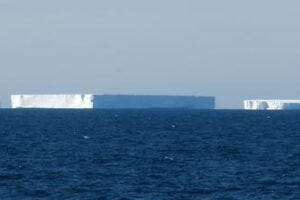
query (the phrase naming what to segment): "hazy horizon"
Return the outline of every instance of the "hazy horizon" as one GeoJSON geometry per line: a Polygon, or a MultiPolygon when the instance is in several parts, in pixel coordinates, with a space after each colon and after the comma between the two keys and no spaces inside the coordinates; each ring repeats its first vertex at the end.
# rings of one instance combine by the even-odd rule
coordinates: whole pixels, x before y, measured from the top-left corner
{"type": "Polygon", "coordinates": [[[217,108],[241,108],[243,99],[300,99],[300,89],[296,86],[300,84],[300,28],[299,24],[300,12],[300,2],[295,0],[280,1],[276,0],[254,1],[222,0],[201,1],[193,0],[180,1],[176,0],[129,1],[113,0],[109,1],[93,0],[82,1],[76,0],[56,0],[43,2],[35,0],[20,1],[16,0],[0,0],[0,75],[0,100],[7,107],[9,94],[45,94],[68,93],[168,95],[199,95],[216,97],[217,108]]]}

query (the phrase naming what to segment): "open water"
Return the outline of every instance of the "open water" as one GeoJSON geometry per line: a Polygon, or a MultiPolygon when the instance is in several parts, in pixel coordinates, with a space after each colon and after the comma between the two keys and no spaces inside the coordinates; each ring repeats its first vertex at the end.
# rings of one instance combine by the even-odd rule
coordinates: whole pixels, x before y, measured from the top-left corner
{"type": "Polygon", "coordinates": [[[120,200],[133,199],[146,200],[175,199],[232,200],[236,199],[263,200],[300,200],[300,111],[281,111],[275,112],[253,111],[221,111],[173,110],[0,110],[0,199],[55,199],[90,200],[97,199],[120,200]]]}

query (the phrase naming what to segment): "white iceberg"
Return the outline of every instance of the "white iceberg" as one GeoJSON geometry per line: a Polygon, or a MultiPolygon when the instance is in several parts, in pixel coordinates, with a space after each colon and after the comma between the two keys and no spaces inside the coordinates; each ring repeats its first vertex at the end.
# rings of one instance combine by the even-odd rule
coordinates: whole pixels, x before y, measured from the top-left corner
{"type": "Polygon", "coordinates": [[[293,110],[300,109],[300,100],[245,100],[244,103],[244,109],[249,110],[293,110]]]}
{"type": "Polygon", "coordinates": [[[72,108],[77,109],[109,108],[182,108],[205,109],[215,109],[215,97],[191,96],[174,96],[152,95],[104,95],[82,94],[76,94],[72,95],[66,94],[60,95],[11,95],[11,104],[12,108],[55,108],[59,109],[64,108],[68,109],[72,108]]]}
{"type": "Polygon", "coordinates": [[[59,108],[73,108],[84,109],[93,108],[93,95],[87,94],[85,95],[76,94],[72,95],[12,95],[11,98],[11,104],[12,108],[59,108]]]}

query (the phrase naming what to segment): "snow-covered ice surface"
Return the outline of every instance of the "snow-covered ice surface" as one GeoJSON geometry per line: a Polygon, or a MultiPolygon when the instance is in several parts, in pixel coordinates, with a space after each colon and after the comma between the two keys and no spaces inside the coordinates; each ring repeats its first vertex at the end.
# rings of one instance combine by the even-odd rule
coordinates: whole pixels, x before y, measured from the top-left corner
{"type": "Polygon", "coordinates": [[[11,104],[12,108],[68,108],[81,109],[104,108],[182,108],[205,109],[215,109],[215,97],[191,96],[175,96],[153,95],[103,95],[81,94],[76,94],[74,95],[11,95],[11,104]]]}
{"type": "Polygon", "coordinates": [[[249,110],[293,110],[300,109],[300,100],[245,100],[244,103],[244,109],[249,110]]]}

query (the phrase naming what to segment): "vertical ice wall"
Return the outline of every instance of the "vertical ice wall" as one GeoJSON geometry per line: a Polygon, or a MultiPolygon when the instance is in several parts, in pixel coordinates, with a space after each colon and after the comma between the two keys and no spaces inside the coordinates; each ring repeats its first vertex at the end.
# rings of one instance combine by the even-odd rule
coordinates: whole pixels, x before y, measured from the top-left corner
{"type": "Polygon", "coordinates": [[[77,109],[84,108],[93,108],[93,95],[85,94],[86,95],[76,94],[74,95],[12,95],[11,98],[11,102],[12,108],[79,108],[77,109]]]}
{"type": "Polygon", "coordinates": [[[176,96],[154,95],[94,95],[94,107],[97,108],[180,108],[203,109],[215,109],[215,97],[195,96],[176,96]]]}

